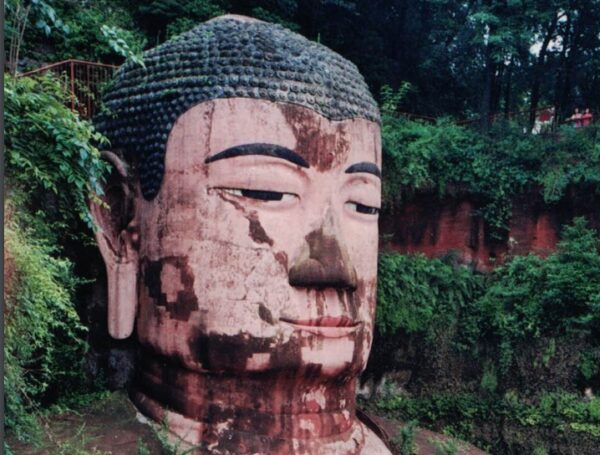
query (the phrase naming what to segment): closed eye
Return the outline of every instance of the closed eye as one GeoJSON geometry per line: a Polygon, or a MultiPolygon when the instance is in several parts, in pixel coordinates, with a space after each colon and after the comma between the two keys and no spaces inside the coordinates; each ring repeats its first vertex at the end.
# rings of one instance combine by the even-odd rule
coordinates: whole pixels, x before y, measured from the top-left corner
{"type": "Polygon", "coordinates": [[[371,215],[375,215],[379,214],[380,210],[379,208],[369,206],[355,202],[346,202],[347,206],[352,210],[353,210],[358,213],[371,215]]]}
{"type": "Polygon", "coordinates": [[[287,193],[274,191],[264,190],[241,189],[223,188],[221,190],[228,194],[234,195],[235,196],[258,200],[261,201],[282,201],[297,197],[297,196],[291,193],[287,193]]]}

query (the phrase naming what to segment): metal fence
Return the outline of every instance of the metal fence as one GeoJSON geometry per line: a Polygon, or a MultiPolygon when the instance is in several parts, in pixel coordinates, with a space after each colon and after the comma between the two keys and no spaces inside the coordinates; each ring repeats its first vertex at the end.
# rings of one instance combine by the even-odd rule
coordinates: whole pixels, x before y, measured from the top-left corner
{"type": "Polygon", "coordinates": [[[19,74],[19,77],[30,77],[38,75],[42,75],[50,71],[56,74],[63,82],[70,95],[70,106],[73,111],[78,111],[82,118],[91,119],[97,110],[103,87],[111,80],[118,66],[72,59],[47,65],[25,73],[19,74]]]}

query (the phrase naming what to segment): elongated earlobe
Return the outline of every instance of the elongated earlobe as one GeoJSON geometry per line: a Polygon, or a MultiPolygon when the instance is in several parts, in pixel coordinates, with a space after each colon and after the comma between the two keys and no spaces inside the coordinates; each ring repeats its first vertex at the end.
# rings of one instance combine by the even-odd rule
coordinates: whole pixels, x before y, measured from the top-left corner
{"type": "Polygon", "coordinates": [[[113,338],[120,339],[129,337],[133,331],[135,318],[137,307],[137,274],[138,266],[137,262],[130,262],[126,263],[116,263],[110,270],[107,264],[108,288],[108,329],[110,334],[113,338]]]}
{"type": "Polygon", "coordinates": [[[95,235],[102,256],[106,266],[108,285],[108,329],[111,336],[118,339],[128,338],[133,331],[138,301],[137,284],[137,277],[139,268],[138,251],[139,230],[136,222],[135,205],[136,190],[130,186],[126,166],[117,155],[111,152],[103,152],[103,156],[112,166],[112,171],[105,187],[105,193],[102,199],[103,205],[92,203],[90,209],[97,228],[95,235]]]}

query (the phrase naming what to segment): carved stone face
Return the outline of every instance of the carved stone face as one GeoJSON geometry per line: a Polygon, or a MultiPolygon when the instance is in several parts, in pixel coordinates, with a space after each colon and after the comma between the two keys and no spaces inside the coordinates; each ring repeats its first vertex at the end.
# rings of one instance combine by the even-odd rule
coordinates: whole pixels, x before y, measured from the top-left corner
{"type": "Polygon", "coordinates": [[[176,359],[191,371],[235,372],[268,371],[342,378],[355,377],[364,367],[370,350],[375,304],[378,230],[376,209],[380,207],[380,178],[381,154],[379,125],[361,118],[333,122],[306,108],[290,104],[239,98],[210,100],[197,105],[179,117],[168,137],[164,179],[158,196],[149,202],[138,196],[136,212],[139,224],[139,304],[136,330],[141,344],[152,352],[176,359]]]}

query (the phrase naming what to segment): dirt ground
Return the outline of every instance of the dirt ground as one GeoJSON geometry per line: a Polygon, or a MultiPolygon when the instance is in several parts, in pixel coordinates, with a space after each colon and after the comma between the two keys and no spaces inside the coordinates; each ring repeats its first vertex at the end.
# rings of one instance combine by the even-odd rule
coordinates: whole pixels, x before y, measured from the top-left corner
{"type": "MultiPolygon", "coordinates": [[[[139,421],[136,417],[137,412],[124,392],[115,392],[108,397],[78,412],[51,415],[45,418],[45,435],[42,447],[34,447],[17,441],[9,435],[8,442],[14,455],[183,455],[185,451],[161,442],[165,440],[165,432],[139,421]]],[[[413,455],[486,455],[486,453],[468,444],[425,429],[416,428],[414,432],[413,455]]],[[[395,442],[396,451],[399,455],[398,445],[400,430],[405,426],[402,422],[386,419],[370,413],[369,416],[383,432],[390,441],[395,442]]]]}
{"type": "MultiPolygon", "coordinates": [[[[489,455],[487,452],[483,451],[468,443],[422,428],[416,427],[414,431],[413,442],[413,450],[411,455],[489,455]]],[[[397,454],[401,454],[399,447],[402,439],[401,434],[401,430],[406,424],[400,421],[385,418],[371,414],[368,414],[372,419],[385,434],[386,439],[390,441],[393,448],[397,454]]]]}
{"type": "Polygon", "coordinates": [[[45,429],[42,447],[33,447],[19,442],[9,436],[8,441],[13,453],[17,455],[43,455],[47,454],[74,455],[136,455],[159,454],[165,453],[155,431],[147,424],[139,422],[136,418],[136,410],[129,400],[125,392],[120,391],[112,394],[107,398],[82,411],[52,415],[43,419],[45,429]]]}

